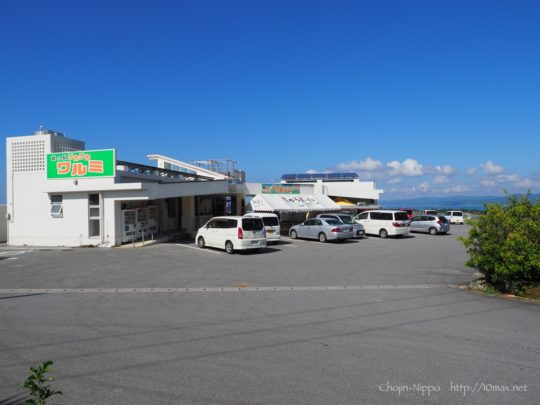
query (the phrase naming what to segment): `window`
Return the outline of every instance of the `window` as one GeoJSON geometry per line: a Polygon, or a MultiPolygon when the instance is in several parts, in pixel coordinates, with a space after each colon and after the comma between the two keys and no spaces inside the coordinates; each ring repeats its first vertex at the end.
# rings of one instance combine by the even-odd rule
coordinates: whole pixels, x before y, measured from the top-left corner
{"type": "Polygon", "coordinates": [[[350,216],[346,215],[341,215],[339,217],[342,223],[347,224],[354,224],[350,216]]]}
{"type": "Polygon", "coordinates": [[[51,217],[56,218],[62,218],[63,216],[63,196],[61,195],[50,195],[50,199],[51,203],[50,211],[51,217]]]}
{"type": "Polygon", "coordinates": [[[335,219],[327,219],[326,222],[329,225],[335,226],[336,225],[341,225],[343,224],[339,221],[335,219]]]}
{"type": "Polygon", "coordinates": [[[359,221],[361,219],[367,219],[369,214],[368,212],[363,212],[365,213],[361,213],[358,217],[359,221]]]}
{"type": "Polygon", "coordinates": [[[405,212],[397,212],[393,214],[395,215],[394,216],[396,221],[407,221],[408,219],[407,213],[405,212]]]}
{"type": "Polygon", "coordinates": [[[168,218],[176,218],[177,214],[177,202],[176,198],[171,198],[167,199],[167,208],[168,218]]]}
{"type": "Polygon", "coordinates": [[[219,223],[219,221],[215,219],[213,220],[212,220],[208,222],[206,227],[209,228],[218,228],[219,226],[218,221],[219,223]]]}
{"type": "Polygon", "coordinates": [[[237,220],[229,219],[225,221],[227,222],[226,223],[225,228],[229,229],[236,228],[237,226],[237,220]]]}
{"type": "Polygon", "coordinates": [[[382,213],[378,212],[371,212],[370,214],[370,218],[373,220],[378,220],[383,219],[382,217],[382,213]]]}
{"type": "Polygon", "coordinates": [[[279,222],[277,218],[275,217],[263,217],[263,222],[265,226],[279,226],[279,222]]]}
{"type": "Polygon", "coordinates": [[[457,216],[461,217],[463,216],[462,212],[455,212],[454,211],[453,216],[457,216]]]}
{"type": "Polygon", "coordinates": [[[306,221],[305,220],[304,225],[309,226],[314,225],[314,221],[315,220],[311,219],[306,221]]]}
{"type": "Polygon", "coordinates": [[[100,236],[100,207],[99,200],[100,202],[99,194],[90,194],[89,197],[89,237],[96,237],[100,236]]]}
{"type": "Polygon", "coordinates": [[[262,220],[259,218],[243,218],[242,221],[242,228],[246,231],[258,231],[263,230],[264,226],[262,220]]]}

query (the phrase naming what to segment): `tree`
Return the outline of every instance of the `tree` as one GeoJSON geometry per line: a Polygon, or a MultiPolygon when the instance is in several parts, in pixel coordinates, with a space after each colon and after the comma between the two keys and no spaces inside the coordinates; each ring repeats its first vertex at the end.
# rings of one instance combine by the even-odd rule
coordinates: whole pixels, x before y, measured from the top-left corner
{"type": "Polygon", "coordinates": [[[470,257],[465,265],[476,269],[484,275],[486,282],[502,292],[521,294],[524,287],[540,282],[540,200],[532,202],[530,192],[520,196],[511,196],[506,193],[507,201],[505,205],[499,203],[485,204],[486,212],[477,219],[469,221],[472,227],[467,237],[459,238],[467,250],[470,257]]]}

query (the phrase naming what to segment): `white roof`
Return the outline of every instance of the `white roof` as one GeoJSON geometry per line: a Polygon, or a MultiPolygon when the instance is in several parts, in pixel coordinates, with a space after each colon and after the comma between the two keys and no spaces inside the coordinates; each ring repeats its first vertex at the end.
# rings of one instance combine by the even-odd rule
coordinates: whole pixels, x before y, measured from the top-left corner
{"type": "Polygon", "coordinates": [[[274,211],[283,212],[301,212],[316,211],[320,212],[329,211],[340,211],[340,206],[328,197],[325,195],[303,194],[258,194],[251,200],[250,204],[254,212],[270,212],[274,211]]]}

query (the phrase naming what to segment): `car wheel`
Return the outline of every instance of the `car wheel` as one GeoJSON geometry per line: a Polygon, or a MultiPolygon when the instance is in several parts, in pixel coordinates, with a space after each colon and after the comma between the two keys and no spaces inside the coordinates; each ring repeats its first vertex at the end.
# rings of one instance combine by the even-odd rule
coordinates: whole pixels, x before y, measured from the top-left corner
{"type": "Polygon", "coordinates": [[[319,235],[319,241],[322,243],[326,243],[327,241],[327,237],[325,233],[321,232],[319,235]]]}
{"type": "Polygon", "coordinates": [[[296,239],[297,237],[297,232],[294,230],[292,230],[290,234],[291,239],[296,239]]]}
{"type": "Polygon", "coordinates": [[[437,233],[438,233],[436,228],[432,227],[429,229],[429,233],[432,235],[437,235],[437,233]]]}
{"type": "Polygon", "coordinates": [[[381,229],[379,232],[379,236],[382,238],[386,238],[388,237],[388,233],[386,229],[381,229]]]}
{"type": "Polygon", "coordinates": [[[225,250],[228,254],[232,254],[234,252],[234,248],[232,243],[231,241],[227,241],[225,245],[225,250]]]}
{"type": "Polygon", "coordinates": [[[199,248],[204,249],[205,247],[205,241],[203,237],[201,237],[203,236],[199,237],[198,242],[197,240],[198,246],[199,248]]]}

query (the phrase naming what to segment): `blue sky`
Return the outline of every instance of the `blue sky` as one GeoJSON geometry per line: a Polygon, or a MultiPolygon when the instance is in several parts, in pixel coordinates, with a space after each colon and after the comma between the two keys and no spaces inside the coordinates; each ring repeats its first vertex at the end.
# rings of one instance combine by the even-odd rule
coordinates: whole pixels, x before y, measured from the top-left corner
{"type": "MultiPolygon", "coordinates": [[[[187,161],[211,158],[236,159],[251,181],[278,181],[282,173],[314,171],[357,171],[363,179],[374,179],[386,198],[443,195],[500,195],[502,190],[540,192],[540,7],[538,1],[233,1],[0,1],[0,134],[4,137],[29,134],[41,125],[87,142],[87,149],[117,148],[118,158],[147,164],[146,154],[159,153],[187,161]]],[[[0,201],[5,201],[5,142],[0,149],[0,201]]]]}

